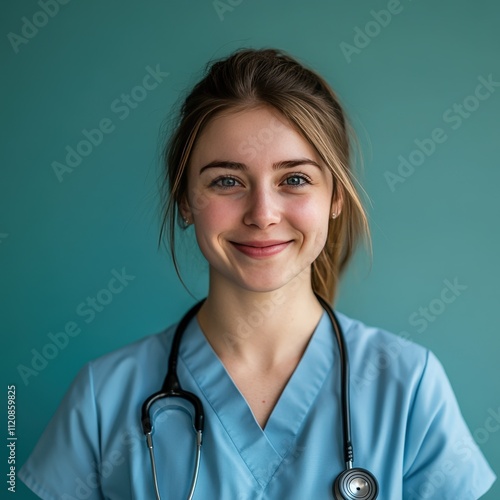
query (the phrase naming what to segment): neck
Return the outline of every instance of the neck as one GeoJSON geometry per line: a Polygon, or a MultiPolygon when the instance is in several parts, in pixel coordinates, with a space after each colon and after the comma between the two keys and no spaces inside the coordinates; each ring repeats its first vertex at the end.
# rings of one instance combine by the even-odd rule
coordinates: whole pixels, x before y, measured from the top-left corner
{"type": "Polygon", "coordinates": [[[299,276],[278,290],[267,292],[256,292],[247,290],[216,280],[210,280],[210,289],[206,300],[198,313],[197,318],[203,332],[214,350],[222,361],[229,360],[233,363],[239,363],[251,369],[267,370],[286,362],[298,362],[323,314],[323,309],[312,289],[309,276],[299,276]]]}

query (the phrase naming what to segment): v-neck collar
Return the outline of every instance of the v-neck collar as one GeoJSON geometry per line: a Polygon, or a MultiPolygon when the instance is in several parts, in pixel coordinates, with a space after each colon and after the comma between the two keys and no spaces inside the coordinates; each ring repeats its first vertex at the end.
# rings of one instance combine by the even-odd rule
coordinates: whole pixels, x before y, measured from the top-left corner
{"type": "Polygon", "coordinates": [[[293,446],[303,422],[333,365],[335,349],[332,327],[327,313],[324,311],[300,361],[288,382],[270,416],[264,429],[260,427],[249,406],[204,335],[196,317],[191,320],[184,333],[180,347],[179,356],[190,372],[250,471],[259,483],[264,488],[273,476],[277,468],[293,446]]]}

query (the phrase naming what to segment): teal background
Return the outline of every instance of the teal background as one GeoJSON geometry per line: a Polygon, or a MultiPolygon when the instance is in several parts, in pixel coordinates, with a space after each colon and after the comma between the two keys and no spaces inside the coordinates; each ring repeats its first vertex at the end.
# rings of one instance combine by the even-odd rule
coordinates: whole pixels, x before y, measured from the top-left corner
{"type": "MultiPolygon", "coordinates": [[[[283,48],[323,74],[340,96],[360,137],[365,169],[360,179],[372,202],[367,205],[372,230],[374,256],[371,268],[365,251],[360,251],[343,281],[336,307],[349,315],[397,333],[406,332],[413,340],[432,349],[445,366],[468,424],[497,475],[500,471],[500,431],[484,429],[490,412],[500,410],[500,341],[497,325],[500,241],[498,219],[500,87],[454,130],[443,119],[444,112],[473,93],[480,75],[500,82],[499,29],[500,3],[489,2],[401,0],[400,12],[348,62],[339,45],[343,42],[354,44],[355,28],[363,29],[375,10],[387,9],[387,1],[232,1],[220,18],[212,1],[180,2],[70,1],[16,53],[6,35],[21,32],[23,15],[30,19],[42,8],[34,1],[23,0],[4,7],[0,23],[2,66],[2,151],[0,194],[0,292],[2,336],[7,341],[1,355],[3,391],[9,383],[17,385],[17,467],[21,467],[79,368],[87,361],[176,322],[194,300],[179,282],[166,250],[157,250],[159,155],[163,139],[160,130],[179,94],[196,81],[206,62],[243,46],[283,48]],[[66,145],[74,147],[83,138],[81,130],[95,128],[103,118],[110,118],[116,128],[60,183],[51,168],[52,161],[64,162],[66,145]],[[18,373],[18,365],[31,365],[31,349],[41,350],[49,341],[47,334],[61,331],[68,321],[75,321],[82,329],[26,386],[18,373]],[[407,158],[416,147],[414,140],[428,138],[437,126],[447,132],[447,140],[391,192],[383,173],[397,171],[399,154],[407,158]],[[136,277],[88,325],[76,311],[77,306],[106,286],[115,268],[136,277]],[[170,74],[123,120],[110,109],[111,102],[141,83],[148,65],[170,74]],[[440,296],[445,279],[468,287],[421,331],[408,318],[440,296]]],[[[206,268],[198,255],[191,270],[183,261],[184,278],[197,299],[206,292],[206,268]]],[[[35,497],[18,481],[18,499],[35,497]]],[[[499,481],[484,499],[500,498],[499,481]]],[[[193,250],[193,238],[182,245],[193,250]]]]}

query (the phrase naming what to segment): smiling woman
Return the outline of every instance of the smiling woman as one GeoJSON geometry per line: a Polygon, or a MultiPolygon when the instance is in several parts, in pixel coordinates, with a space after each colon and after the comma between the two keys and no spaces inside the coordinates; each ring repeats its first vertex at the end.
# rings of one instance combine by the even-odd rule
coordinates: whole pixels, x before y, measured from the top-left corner
{"type": "Polygon", "coordinates": [[[176,230],[191,227],[209,267],[209,289],[207,297],[193,306],[180,320],[163,331],[88,363],[80,372],[19,477],[41,498],[146,499],[365,499],[476,499],[487,491],[496,478],[468,430],[443,367],[428,349],[333,310],[340,277],[362,237],[370,238],[367,220],[357,189],[351,159],[350,130],[339,100],[324,79],[282,51],[245,49],[209,66],[206,75],[185,99],[176,128],[166,146],[163,221],[159,239],[168,231],[173,261],[180,278],[174,249],[176,230]]]}
{"type": "MultiPolygon", "coordinates": [[[[200,175],[208,168],[225,163],[229,170],[248,171],[247,163],[263,164],[273,154],[282,167],[318,166],[322,173],[322,185],[329,182],[333,184],[329,198],[331,213],[335,215],[327,226],[327,243],[312,262],[312,275],[313,289],[330,300],[334,299],[339,277],[349,261],[360,238],[366,236],[369,242],[369,230],[366,215],[355,187],[356,182],[351,168],[350,127],[337,97],[323,78],[302,66],[285,54],[265,49],[256,58],[252,51],[239,51],[223,65],[221,61],[213,65],[204,80],[198,83],[185,101],[181,111],[182,118],[166,149],[165,205],[163,227],[170,223],[170,246],[175,267],[178,272],[175,250],[176,207],[185,207],[188,179],[192,185],[189,209],[193,217],[199,212],[204,212],[211,198],[194,178],[193,165],[197,167],[200,175]],[[296,159],[303,157],[314,161],[295,164],[296,159]],[[199,155],[207,155],[206,164],[201,165],[199,155]],[[298,151],[286,150],[290,145],[298,151]]],[[[192,220],[184,209],[183,219],[192,220]]],[[[306,199],[313,199],[318,193],[314,191],[306,199]]],[[[312,183],[318,191],[323,186],[312,183]]],[[[256,206],[261,206],[261,200],[257,199],[256,206]]]]}
{"type": "Polygon", "coordinates": [[[333,179],[329,169],[320,166],[322,160],[312,146],[272,108],[260,107],[255,109],[225,113],[213,119],[197,140],[188,169],[187,191],[180,203],[180,209],[184,218],[194,223],[197,239],[201,250],[210,265],[210,284],[215,288],[225,287],[228,291],[234,287],[263,292],[279,289],[302,272],[307,272],[325,246],[330,212],[340,213],[341,202],[332,203],[333,179]],[[273,118],[282,124],[270,143],[264,145],[256,159],[243,163],[244,155],[238,152],[238,147],[247,137],[257,135],[273,118]],[[206,200],[205,210],[191,209],[193,191],[206,200]],[[247,258],[259,259],[258,263],[247,258]]]}

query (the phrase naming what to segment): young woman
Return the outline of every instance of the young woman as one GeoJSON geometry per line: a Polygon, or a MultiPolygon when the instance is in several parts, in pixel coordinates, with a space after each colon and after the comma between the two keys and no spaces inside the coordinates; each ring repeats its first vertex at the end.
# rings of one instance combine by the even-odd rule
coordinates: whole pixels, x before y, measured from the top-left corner
{"type": "Polygon", "coordinates": [[[443,368],[431,352],[407,340],[332,310],[339,279],[361,237],[370,235],[351,166],[349,128],[338,99],[322,77],[278,50],[241,50],[212,65],[184,101],[178,125],[166,147],[166,199],[163,229],[169,225],[174,264],[176,224],[193,229],[200,249],[209,264],[209,290],[206,299],[195,305],[182,320],[159,333],[91,362],[82,369],[19,477],[43,499],[324,499],[333,498],[430,499],[477,499],[488,490],[496,478],[468,431],[443,368]]]}

